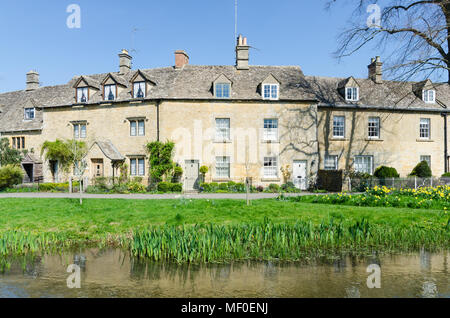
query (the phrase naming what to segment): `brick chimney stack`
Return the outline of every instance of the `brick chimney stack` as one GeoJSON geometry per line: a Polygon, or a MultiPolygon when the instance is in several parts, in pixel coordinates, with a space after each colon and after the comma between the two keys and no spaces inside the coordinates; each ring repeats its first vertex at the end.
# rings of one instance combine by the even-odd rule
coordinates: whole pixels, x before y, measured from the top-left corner
{"type": "Polygon", "coordinates": [[[189,57],[187,53],[185,51],[181,50],[177,50],[176,52],[175,50],[175,67],[176,69],[180,69],[189,64],[189,57]]]}
{"type": "Polygon", "coordinates": [[[32,70],[26,74],[26,91],[31,91],[35,90],[39,88],[39,73],[35,71],[32,70]]]}
{"type": "Polygon", "coordinates": [[[236,66],[237,70],[248,70],[249,68],[249,50],[250,46],[248,46],[246,37],[242,37],[240,34],[237,40],[236,53],[236,66]]]}
{"type": "Polygon", "coordinates": [[[376,57],[371,59],[371,63],[368,67],[369,71],[369,79],[373,80],[374,82],[378,84],[382,84],[383,83],[382,72],[382,67],[383,63],[381,61],[379,56],[376,57]]]}
{"type": "Polygon", "coordinates": [[[131,71],[132,65],[132,58],[129,54],[127,50],[123,49],[121,53],[119,55],[120,60],[119,61],[119,73],[122,75],[126,74],[131,71]]]}

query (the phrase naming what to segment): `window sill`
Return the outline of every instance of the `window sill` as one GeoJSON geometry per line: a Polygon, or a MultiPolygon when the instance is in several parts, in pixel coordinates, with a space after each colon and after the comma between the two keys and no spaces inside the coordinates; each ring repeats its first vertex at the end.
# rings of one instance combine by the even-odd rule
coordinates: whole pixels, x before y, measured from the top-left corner
{"type": "Polygon", "coordinates": [[[377,142],[382,142],[385,140],[378,138],[366,138],[365,141],[372,142],[372,141],[377,142]]]}
{"type": "Polygon", "coordinates": [[[416,139],[416,142],[434,142],[434,140],[430,139],[416,139]]]}
{"type": "Polygon", "coordinates": [[[264,143],[271,144],[278,144],[281,142],[278,140],[263,140],[260,142],[264,143]]]}
{"type": "Polygon", "coordinates": [[[347,138],[334,137],[330,138],[330,141],[349,141],[349,139],[347,138]]]}
{"type": "Polygon", "coordinates": [[[279,182],[282,180],[278,178],[263,178],[262,177],[261,182],[279,182]]]}
{"type": "Polygon", "coordinates": [[[215,140],[214,143],[221,144],[228,144],[233,142],[230,140],[215,140]]]}
{"type": "Polygon", "coordinates": [[[213,178],[212,181],[213,182],[217,183],[224,182],[228,182],[233,181],[229,178],[213,178]]]}

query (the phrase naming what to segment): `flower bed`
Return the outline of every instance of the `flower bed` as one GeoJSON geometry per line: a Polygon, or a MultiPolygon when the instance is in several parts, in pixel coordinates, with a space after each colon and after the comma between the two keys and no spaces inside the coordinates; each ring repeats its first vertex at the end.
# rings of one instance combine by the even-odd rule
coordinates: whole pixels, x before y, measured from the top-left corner
{"type": "Polygon", "coordinates": [[[433,188],[429,187],[417,189],[391,189],[384,186],[382,187],[375,186],[374,188],[368,189],[363,194],[355,195],[344,193],[320,196],[313,196],[290,198],[292,200],[305,202],[329,204],[341,204],[358,206],[381,207],[401,207],[418,209],[422,208],[431,209],[441,209],[446,210],[450,209],[450,186],[439,186],[433,188]]]}

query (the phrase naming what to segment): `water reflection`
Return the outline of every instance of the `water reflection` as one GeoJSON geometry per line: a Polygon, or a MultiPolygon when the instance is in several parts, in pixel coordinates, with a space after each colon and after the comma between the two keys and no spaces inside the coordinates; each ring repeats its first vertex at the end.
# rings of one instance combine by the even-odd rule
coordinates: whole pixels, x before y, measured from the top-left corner
{"type": "Polygon", "coordinates": [[[382,256],[375,254],[368,257],[346,256],[334,260],[318,259],[297,263],[281,263],[273,261],[261,262],[237,262],[230,264],[211,264],[203,265],[163,263],[157,263],[131,257],[127,252],[115,249],[111,250],[90,249],[57,255],[46,255],[42,257],[27,256],[8,260],[11,267],[0,276],[0,297],[251,297],[347,297],[351,298],[368,297],[449,297],[448,253],[433,254],[423,251],[410,255],[400,255],[382,256]],[[77,264],[81,267],[82,288],[78,290],[68,289],[65,282],[68,276],[67,267],[71,264],[77,264]],[[372,264],[380,265],[382,273],[382,289],[367,288],[367,266],[372,264]]]}

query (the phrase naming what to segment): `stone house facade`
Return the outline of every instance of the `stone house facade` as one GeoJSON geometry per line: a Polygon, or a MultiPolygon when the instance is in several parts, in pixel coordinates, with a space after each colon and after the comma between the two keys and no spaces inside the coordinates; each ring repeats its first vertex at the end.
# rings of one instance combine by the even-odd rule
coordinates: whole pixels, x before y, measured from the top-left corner
{"type": "Polygon", "coordinates": [[[445,153],[444,136],[447,107],[450,102],[450,92],[448,84],[390,82],[382,79],[382,62],[378,59],[371,60],[368,79],[306,77],[299,66],[249,66],[249,47],[245,38],[239,37],[236,48],[236,66],[202,66],[190,65],[188,55],[183,51],[175,51],[175,66],[155,69],[132,70],[132,58],[125,49],[119,55],[119,71],[103,74],[75,76],[67,84],[48,87],[39,87],[39,74],[33,71],[27,74],[27,86],[25,90],[0,94],[0,135],[9,139],[13,147],[27,150],[33,155],[26,158],[42,165],[41,172],[26,170],[29,181],[41,174],[45,182],[65,182],[70,175],[61,172],[57,162],[42,162],[41,147],[44,142],[59,139],[73,139],[85,141],[89,147],[86,176],[90,178],[119,176],[119,163],[127,163],[129,176],[142,178],[146,184],[149,179],[148,156],[145,145],[152,141],[174,141],[176,145],[174,159],[184,170],[183,182],[185,190],[197,189],[200,181],[199,166],[209,166],[206,182],[244,181],[249,176],[253,184],[266,186],[273,183],[293,182],[298,188],[305,189],[315,177],[318,169],[354,169],[371,174],[378,165],[394,166],[405,177],[420,160],[428,160],[435,175],[440,176],[446,169],[448,157],[445,153]]]}

